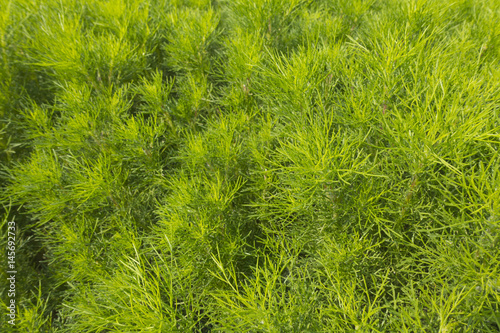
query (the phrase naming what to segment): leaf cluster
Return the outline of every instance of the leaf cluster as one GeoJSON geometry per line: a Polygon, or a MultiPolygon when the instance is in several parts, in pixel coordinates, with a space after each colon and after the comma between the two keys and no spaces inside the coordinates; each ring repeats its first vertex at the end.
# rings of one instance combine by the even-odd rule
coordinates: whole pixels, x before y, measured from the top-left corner
{"type": "MultiPolygon", "coordinates": [[[[7,221],[16,220],[18,288],[16,330],[41,332],[497,332],[500,327],[500,171],[499,1],[255,0],[106,0],[0,0],[0,187],[2,247],[6,244],[7,221]]],[[[7,286],[1,285],[2,307],[8,305],[7,286]]],[[[7,260],[2,260],[0,278],[5,279],[7,260]]],[[[12,329],[4,320],[0,330],[12,329]]]]}

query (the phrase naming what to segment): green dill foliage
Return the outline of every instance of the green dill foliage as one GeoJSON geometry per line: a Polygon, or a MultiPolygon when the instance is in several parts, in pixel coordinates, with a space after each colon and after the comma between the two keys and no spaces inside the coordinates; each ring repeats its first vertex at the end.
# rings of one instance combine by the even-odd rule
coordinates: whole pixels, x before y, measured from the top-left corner
{"type": "MultiPolygon", "coordinates": [[[[16,327],[11,326],[2,314],[0,331],[47,332],[496,332],[500,331],[500,5],[499,1],[377,0],[146,0],[0,0],[0,126],[1,246],[7,248],[7,221],[16,221],[16,327]]],[[[3,282],[0,288],[2,309],[9,305],[8,287],[3,282]]],[[[2,254],[0,279],[6,280],[7,260],[2,254]]]]}

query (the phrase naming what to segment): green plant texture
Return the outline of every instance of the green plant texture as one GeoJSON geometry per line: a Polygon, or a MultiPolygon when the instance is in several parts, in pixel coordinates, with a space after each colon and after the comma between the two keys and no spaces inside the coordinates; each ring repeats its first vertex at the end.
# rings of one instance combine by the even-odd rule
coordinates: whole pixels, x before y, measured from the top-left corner
{"type": "Polygon", "coordinates": [[[0,153],[1,307],[0,332],[270,332],[475,332],[500,332],[500,1],[493,0],[0,0],[0,153]],[[16,221],[16,319],[14,327],[7,318],[7,225],[16,221]]]}

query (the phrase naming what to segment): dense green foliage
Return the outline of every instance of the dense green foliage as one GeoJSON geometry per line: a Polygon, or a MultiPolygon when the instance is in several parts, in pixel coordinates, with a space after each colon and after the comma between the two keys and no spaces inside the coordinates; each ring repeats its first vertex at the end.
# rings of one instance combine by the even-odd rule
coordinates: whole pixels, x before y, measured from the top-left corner
{"type": "MultiPolygon", "coordinates": [[[[2,260],[0,278],[5,282],[7,221],[17,221],[17,332],[498,332],[500,328],[500,1],[490,0],[169,0],[0,0],[0,127],[2,260]]],[[[1,284],[2,308],[7,307],[6,285],[1,284]]],[[[0,331],[12,329],[2,312],[0,331]]]]}

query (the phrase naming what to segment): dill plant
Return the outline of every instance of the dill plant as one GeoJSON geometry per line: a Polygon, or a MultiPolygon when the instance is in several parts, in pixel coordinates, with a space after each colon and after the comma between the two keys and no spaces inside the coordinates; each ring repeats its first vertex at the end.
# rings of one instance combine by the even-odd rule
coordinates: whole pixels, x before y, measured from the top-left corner
{"type": "MultiPolygon", "coordinates": [[[[499,245],[500,240],[499,105],[499,1],[256,0],[148,0],[70,1],[0,0],[0,127],[2,247],[6,244],[7,221],[17,221],[17,320],[14,328],[2,316],[1,331],[69,332],[497,332],[500,327],[499,245]]],[[[2,306],[7,307],[7,287],[1,284],[2,306]]],[[[6,260],[2,260],[1,278],[5,280],[6,260]]]]}

